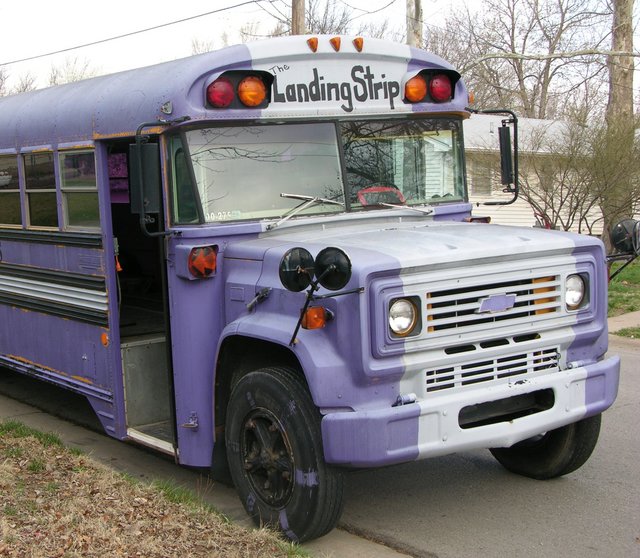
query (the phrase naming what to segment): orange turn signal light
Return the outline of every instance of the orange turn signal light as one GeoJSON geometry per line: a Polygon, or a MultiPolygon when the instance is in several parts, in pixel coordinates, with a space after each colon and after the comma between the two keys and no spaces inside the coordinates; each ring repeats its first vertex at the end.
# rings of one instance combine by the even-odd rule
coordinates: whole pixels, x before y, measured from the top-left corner
{"type": "Polygon", "coordinates": [[[301,324],[302,328],[307,329],[319,329],[325,327],[326,323],[330,318],[331,314],[327,312],[324,307],[309,307],[303,316],[301,324]]]}
{"type": "Polygon", "coordinates": [[[190,274],[198,279],[207,278],[215,272],[217,267],[217,246],[205,246],[203,247],[194,247],[190,252],[187,263],[190,274]]]}

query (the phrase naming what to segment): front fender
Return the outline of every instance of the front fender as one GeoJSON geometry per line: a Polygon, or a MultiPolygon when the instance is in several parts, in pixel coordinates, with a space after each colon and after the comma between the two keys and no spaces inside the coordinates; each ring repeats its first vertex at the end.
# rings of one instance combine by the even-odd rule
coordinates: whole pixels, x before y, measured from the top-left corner
{"type": "Polygon", "coordinates": [[[259,309],[230,323],[223,329],[217,350],[219,358],[221,349],[226,340],[235,336],[247,337],[275,344],[291,352],[297,360],[306,379],[314,403],[320,408],[333,408],[345,406],[341,401],[343,395],[351,385],[352,374],[346,361],[337,351],[326,331],[322,329],[314,330],[300,330],[293,345],[291,339],[297,322],[292,317],[259,309]]]}

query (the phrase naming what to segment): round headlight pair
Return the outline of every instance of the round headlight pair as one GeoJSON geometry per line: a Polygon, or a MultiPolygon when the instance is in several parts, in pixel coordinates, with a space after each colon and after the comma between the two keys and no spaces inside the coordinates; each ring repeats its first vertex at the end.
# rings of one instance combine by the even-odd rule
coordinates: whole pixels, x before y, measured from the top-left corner
{"type": "Polygon", "coordinates": [[[582,306],[586,299],[587,290],[586,286],[586,282],[583,276],[576,274],[567,276],[565,284],[565,303],[568,310],[576,310],[582,306]]]}
{"type": "Polygon", "coordinates": [[[404,337],[409,335],[413,332],[417,325],[419,316],[418,309],[415,303],[409,299],[401,298],[392,301],[389,308],[388,321],[391,332],[397,336],[404,337]]]}

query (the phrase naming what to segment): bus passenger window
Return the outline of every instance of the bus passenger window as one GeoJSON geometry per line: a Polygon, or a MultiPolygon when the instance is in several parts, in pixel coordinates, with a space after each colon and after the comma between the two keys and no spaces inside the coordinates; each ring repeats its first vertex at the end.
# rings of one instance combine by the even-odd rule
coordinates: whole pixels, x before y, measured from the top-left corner
{"type": "Polygon", "coordinates": [[[55,180],[54,159],[52,152],[40,152],[36,153],[28,153],[23,156],[25,175],[25,183],[27,198],[27,207],[28,225],[36,227],[58,228],[57,200],[55,180]]]}
{"type": "Polygon", "coordinates": [[[0,157],[0,226],[5,225],[22,225],[19,186],[17,156],[10,156],[0,157]]]}
{"type": "Polygon", "coordinates": [[[64,204],[65,227],[76,228],[99,228],[100,224],[99,218],[98,197],[95,167],[95,158],[92,149],[73,152],[61,152],[59,156],[60,162],[60,173],[61,187],[64,204]]]}
{"type": "Polygon", "coordinates": [[[176,222],[186,224],[199,222],[197,207],[197,202],[184,149],[180,148],[175,152],[174,163],[175,191],[175,200],[174,217],[176,222]]]}

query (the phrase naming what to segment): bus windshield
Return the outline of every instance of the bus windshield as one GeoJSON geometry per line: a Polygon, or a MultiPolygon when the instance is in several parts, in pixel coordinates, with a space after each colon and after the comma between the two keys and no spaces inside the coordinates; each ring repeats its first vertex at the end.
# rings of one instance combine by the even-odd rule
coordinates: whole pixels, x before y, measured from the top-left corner
{"type": "Polygon", "coordinates": [[[350,209],[354,211],[392,205],[421,205],[464,200],[461,123],[453,119],[371,120],[293,124],[229,126],[192,129],[185,132],[186,147],[178,137],[172,142],[173,170],[173,216],[176,223],[209,223],[254,219],[280,218],[305,201],[318,198],[298,214],[305,215],[341,212],[350,209]]]}

